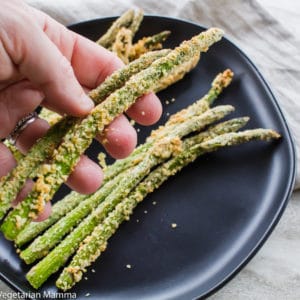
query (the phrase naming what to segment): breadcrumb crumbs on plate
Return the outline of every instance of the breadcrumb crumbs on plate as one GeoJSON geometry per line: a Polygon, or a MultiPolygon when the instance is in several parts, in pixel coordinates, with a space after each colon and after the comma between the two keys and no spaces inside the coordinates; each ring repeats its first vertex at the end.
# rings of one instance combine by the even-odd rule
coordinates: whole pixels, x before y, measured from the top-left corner
{"type": "Polygon", "coordinates": [[[88,277],[84,277],[85,280],[88,280],[88,277]]]}
{"type": "Polygon", "coordinates": [[[127,269],[131,269],[133,267],[129,264],[127,264],[126,267],[127,269]]]}
{"type": "Polygon", "coordinates": [[[91,272],[94,273],[96,272],[95,269],[91,269],[91,272]]]}
{"type": "Polygon", "coordinates": [[[139,221],[139,219],[136,219],[137,224],[139,221]]]}
{"type": "Polygon", "coordinates": [[[175,98],[172,98],[171,101],[173,104],[175,102],[175,98]]]}
{"type": "Polygon", "coordinates": [[[167,99],[165,102],[166,106],[167,105],[170,103],[167,99]]]}
{"type": "Polygon", "coordinates": [[[172,223],[171,226],[172,228],[176,228],[177,226],[177,224],[176,223],[172,223]]]}
{"type": "Polygon", "coordinates": [[[140,128],[136,128],[138,129],[135,131],[140,132],[140,128]]]}
{"type": "Polygon", "coordinates": [[[85,296],[85,297],[89,297],[90,295],[90,293],[86,293],[85,296]]]}
{"type": "Polygon", "coordinates": [[[149,212],[146,210],[143,212],[146,214],[149,212]]]}
{"type": "Polygon", "coordinates": [[[155,201],[153,201],[152,204],[155,205],[158,203],[155,201]]]}

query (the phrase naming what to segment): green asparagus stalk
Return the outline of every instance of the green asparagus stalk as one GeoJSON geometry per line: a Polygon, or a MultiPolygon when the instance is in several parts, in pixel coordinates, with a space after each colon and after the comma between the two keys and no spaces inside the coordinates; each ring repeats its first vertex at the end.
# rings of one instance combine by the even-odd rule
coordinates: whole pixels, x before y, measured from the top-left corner
{"type": "Polygon", "coordinates": [[[116,39],[112,46],[112,51],[125,63],[123,64],[128,64],[129,62],[129,58],[130,50],[132,46],[132,40],[133,36],[131,30],[126,28],[121,28],[118,33],[116,37],[116,39]]]}
{"type": "Polygon", "coordinates": [[[110,47],[113,43],[115,40],[117,34],[122,27],[128,28],[131,25],[135,15],[134,10],[133,11],[132,9],[127,11],[118,18],[111,26],[104,35],[99,38],[96,42],[98,44],[106,48],[110,48],[110,47]]]}
{"type": "Polygon", "coordinates": [[[154,92],[158,92],[167,88],[170,84],[171,81],[172,83],[172,84],[180,80],[197,65],[200,59],[200,52],[199,55],[194,57],[194,59],[185,63],[182,64],[180,68],[179,68],[173,72],[167,77],[159,83],[157,87],[155,88],[154,92]]]}
{"type": "MultiPolygon", "coordinates": [[[[11,207],[11,203],[15,198],[28,178],[36,176],[36,172],[40,163],[41,163],[50,157],[55,149],[61,141],[66,132],[72,128],[79,119],[71,117],[67,117],[54,124],[51,128],[30,150],[27,154],[9,174],[1,179],[0,184],[0,221],[11,207]]],[[[96,104],[102,101],[115,90],[123,86],[126,81],[133,75],[150,66],[155,60],[165,56],[171,51],[169,50],[162,50],[154,52],[150,52],[146,54],[139,59],[133,62],[121,69],[116,71],[109,77],[97,88],[90,92],[90,95],[96,104]]]]}
{"type": "Polygon", "coordinates": [[[48,130],[47,134],[37,143],[33,146],[25,157],[19,161],[16,167],[9,173],[5,176],[1,178],[0,183],[0,220],[2,219],[11,207],[11,203],[16,197],[28,178],[33,178],[36,174],[35,172],[36,168],[45,158],[50,156],[66,132],[69,125],[75,119],[71,117],[68,117],[63,120],[48,130]]]}
{"type": "Polygon", "coordinates": [[[60,186],[67,178],[78,162],[83,153],[91,143],[96,134],[100,132],[117,116],[125,111],[134,103],[136,99],[144,94],[154,90],[158,83],[182,64],[192,59],[201,52],[207,51],[210,46],[222,38],[223,31],[217,28],[212,28],[204,32],[183,43],[172,51],[166,56],[155,61],[151,66],[135,75],[128,80],[123,87],[111,94],[106,100],[95,107],[89,116],[79,122],[65,135],[64,140],[55,151],[52,160],[51,164],[45,164],[41,170],[33,190],[26,199],[19,204],[7,217],[1,227],[1,228],[7,239],[14,239],[21,230],[43,209],[45,202],[49,201],[60,186]],[[20,222],[16,223],[16,217],[20,222]]]}
{"type": "Polygon", "coordinates": [[[61,241],[66,234],[70,232],[73,228],[105,199],[118,185],[121,179],[130,174],[130,169],[124,174],[120,174],[112,180],[106,184],[95,193],[83,200],[76,208],[72,210],[51,227],[42,235],[38,237],[24,250],[20,253],[20,257],[28,264],[32,263],[36,260],[44,256],[57,244],[61,241]]]}
{"type": "MultiPolygon", "coordinates": [[[[31,263],[35,260],[42,257],[62,239],[64,235],[71,231],[72,228],[82,219],[92,211],[107,195],[116,186],[111,183],[121,181],[120,176],[127,178],[129,178],[132,171],[130,169],[133,165],[126,168],[129,169],[125,174],[121,173],[116,177],[109,181],[97,192],[84,201],[76,208],[68,214],[41,236],[34,240],[34,241],[28,248],[21,252],[21,257],[27,264],[31,263]],[[112,187],[109,190],[107,187],[108,185],[112,187]]],[[[168,141],[185,136],[196,130],[199,130],[212,123],[219,120],[229,113],[233,111],[233,106],[219,106],[208,111],[204,114],[194,119],[192,118],[185,123],[177,127],[172,128],[173,133],[168,135],[164,138],[168,141]]],[[[153,149],[157,148],[157,143],[161,143],[163,139],[160,139],[148,149],[147,153],[155,151],[153,149]]],[[[136,164],[140,163],[142,160],[141,158],[136,164]]],[[[144,155],[142,159],[146,159],[144,155]]]]}
{"type": "Polygon", "coordinates": [[[129,56],[129,60],[132,61],[136,59],[141,56],[141,55],[150,51],[162,49],[162,42],[164,42],[169,36],[171,32],[169,31],[163,31],[159,33],[152,36],[146,37],[145,37],[141,39],[131,47],[129,56]]]}
{"type": "Polygon", "coordinates": [[[39,115],[40,118],[45,120],[50,124],[48,125],[52,126],[60,120],[61,120],[62,116],[57,113],[50,110],[44,107],[43,107],[40,112],[39,115]]]}
{"type": "Polygon", "coordinates": [[[143,157],[143,153],[147,150],[149,146],[148,142],[150,143],[154,140],[162,137],[170,132],[170,126],[185,122],[189,117],[200,115],[206,111],[209,107],[217,98],[223,90],[225,88],[231,83],[233,76],[233,72],[228,69],[223,72],[218,74],[214,79],[212,83],[209,91],[200,99],[191,105],[175,114],[171,116],[165,125],[156,130],[152,132],[146,143],[136,148],[132,154],[128,157],[124,159],[116,161],[112,166],[108,167],[105,173],[105,181],[108,181],[112,178],[117,174],[123,170],[129,167],[132,163],[140,161],[143,157]]]}
{"type": "Polygon", "coordinates": [[[6,139],[3,143],[4,143],[9,150],[10,150],[14,157],[16,161],[17,162],[18,162],[25,157],[24,156],[21,152],[20,152],[16,146],[12,144],[9,140],[6,139]]]}
{"type": "Polygon", "coordinates": [[[213,125],[209,126],[208,129],[199,133],[184,139],[183,150],[188,149],[193,146],[197,144],[199,144],[214,138],[220,135],[223,135],[227,133],[236,132],[245,126],[248,122],[250,118],[248,117],[238,117],[240,118],[235,118],[213,125]]]}
{"type": "MultiPolygon", "coordinates": [[[[32,222],[25,227],[16,238],[15,243],[18,247],[21,247],[32,240],[52,225],[58,221],[75,207],[88,197],[75,192],[71,192],[71,193],[55,204],[52,208],[52,212],[50,217],[46,220],[42,222],[32,222]]],[[[202,133],[195,137],[200,137],[204,140],[226,132],[231,132],[236,131],[245,125],[249,118],[237,118],[239,119],[234,119],[221,123],[202,133]]],[[[40,251],[49,251],[61,238],[60,236],[57,242],[54,242],[52,235],[50,230],[42,236],[36,239],[32,245],[27,248],[28,252],[30,247],[34,249],[43,249],[40,251]],[[43,244],[47,244],[47,248],[42,248],[37,244],[41,242],[43,244]],[[48,242],[49,240],[53,241],[51,247],[48,242]],[[44,242],[39,241],[44,239],[44,242]]],[[[63,236],[70,230],[68,229],[63,231],[61,223],[57,223],[56,227],[52,227],[53,232],[57,232],[57,227],[60,228],[60,231],[65,233],[60,234],[63,236]]],[[[99,191],[95,193],[95,197],[99,200],[99,191]]],[[[93,207],[100,203],[95,200],[93,207]]],[[[77,209],[82,212],[82,206],[79,206],[77,209]]],[[[88,204],[80,204],[85,206],[88,204]]],[[[66,224],[66,221],[61,222],[66,224]]],[[[72,217],[69,214],[68,217],[72,217]]],[[[72,216],[73,220],[75,218],[72,216]]],[[[196,142],[192,142],[195,144],[196,142]]],[[[82,219],[83,217],[79,218],[82,219]]]]}
{"type": "Polygon", "coordinates": [[[77,193],[73,191],[52,206],[51,215],[45,220],[41,222],[32,222],[27,225],[20,233],[16,238],[15,243],[17,247],[21,247],[32,240],[52,225],[58,221],[70,211],[76,208],[88,196],[77,193]]]}
{"type": "Polygon", "coordinates": [[[226,69],[226,70],[218,74],[214,79],[211,85],[210,89],[206,95],[186,108],[179,112],[171,116],[167,122],[166,125],[176,124],[195,114],[195,110],[199,114],[200,114],[208,109],[222,92],[231,82],[234,74],[230,69],[226,69]]]}
{"type": "Polygon", "coordinates": [[[173,154],[179,151],[180,140],[175,139],[173,140],[169,140],[158,143],[143,161],[132,170],[130,177],[126,177],[121,180],[119,184],[108,196],[104,202],[103,202],[87,217],[55,248],[42,260],[29,271],[26,277],[33,287],[38,288],[46,281],[48,277],[59,269],[77,249],[84,238],[91,233],[94,227],[103,219],[105,215],[115,207],[123,198],[127,196],[132,189],[148,174],[152,168],[163,160],[168,159],[173,154]]]}
{"type": "Polygon", "coordinates": [[[132,33],[132,37],[134,37],[140,26],[144,17],[144,13],[142,9],[140,9],[135,12],[135,13],[131,24],[129,28],[130,29],[132,33]]]}
{"type": "Polygon", "coordinates": [[[199,156],[205,153],[218,150],[221,147],[236,145],[256,139],[263,140],[267,140],[279,137],[277,133],[271,130],[257,129],[238,133],[228,133],[221,135],[202,143],[190,147],[191,142],[184,146],[182,152],[150,173],[129,195],[126,199],[119,203],[103,222],[96,226],[91,235],[88,235],[77,251],[69,266],[65,268],[56,282],[57,287],[65,291],[71,288],[77,282],[81,280],[83,272],[85,272],[87,267],[99,257],[101,253],[106,249],[107,241],[117,229],[124,220],[128,220],[137,204],[143,200],[147,195],[156,189],[171,176],[175,175],[179,171],[185,166],[193,161],[199,156]]]}

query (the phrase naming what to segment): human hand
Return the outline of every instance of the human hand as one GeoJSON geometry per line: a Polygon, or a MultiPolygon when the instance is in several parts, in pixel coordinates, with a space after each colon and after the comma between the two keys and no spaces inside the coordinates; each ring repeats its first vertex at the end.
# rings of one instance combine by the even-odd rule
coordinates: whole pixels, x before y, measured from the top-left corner
{"type": "MultiPolygon", "coordinates": [[[[122,66],[122,62],[112,53],[81,36],[72,32],[45,14],[17,0],[2,0],[0,16],[0,138],[7,137],[18,121],[41,105],[61,114],[69,114],[75,116],[85,116],[93,107],[93,102],[86,96],[84,89],[91,89],[95,87],[116,69],[122,66]]],[[[105,132],[105,148],[114,158],[123,158],[130,154],[135,147],[137,139],[136,132],[125,116],[121,115],[110,124],[105,132]]],[[[103,175],[99,166],[84,155],[81,160],[69,178],[67,184],[76,191],[87,194],[94,192],[101,184],[103,175]]],[[[145,125],[153,124],[159,119],[162,109],[159,99],[153,94],[148,94],[137,101],[126,113],[138,123],[145,125]]],[[[45,134],[49,127],[45,120],[37,119],[23,130],[17,141],[17,147],[25,154],[36,140],[45,134]]],[[[16,164],[12,154],[4,144],[0,143],[0,177],[7,174],[16,164]]],[[[17,202],[25,197],[33,184],[29,181],[17,198],[17,202]]],[[[49,203],[37,220],[43,220],[49,215],[50,211],[49,203]]],[[[100,141],[104,139],[99,137],[100,141]]]]}

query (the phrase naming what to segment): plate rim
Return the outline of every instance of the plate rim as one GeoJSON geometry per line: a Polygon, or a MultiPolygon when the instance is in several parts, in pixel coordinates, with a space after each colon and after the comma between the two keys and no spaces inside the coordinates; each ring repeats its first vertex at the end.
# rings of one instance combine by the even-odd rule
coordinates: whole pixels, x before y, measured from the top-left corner
{"type": "MultiPolygon", "coordinates": [[[[296,153],[295,142],[288,123],[270,85],[256,65],[243,50],[227,37],[225,31],[225,36],[223,37],[230,45],[236,49],[239,53],[255,71],[256,74],[269,94],[272,102],[285,128],[287,134],[286,139],[290,156],[291,163],[289,175],[287,182],[281,204],[277,209],[268,227],[252,249],[236,267],[224,278],[201,295],[195,297],[194,299],[206,298],[216,293],[236,276],[251,260],[257,253],[265,243],[277,225],[283,214],[291,196],[296,178],[296,153]]],[[[207,29],[208,27],[199,23],[183,18],[179,18],[155,14],[145,14],[143,18],[155,18],[168,20],[176,22],[188,23],[188,24],[199,27],[200,30],[207,29]]],[[[115,15],[113,16],[109,16],[84,20],[66,25],[66,27],[72,30],[72,27],[78,26],[93,22],[102,21],[112,21],[119,17],[119,15],[115,15]]],[[[0,270],[0,279],[17,292],[26,293],[26,291],[21,288],[21,286],[15,283],[10,279],[0,270]]]]}

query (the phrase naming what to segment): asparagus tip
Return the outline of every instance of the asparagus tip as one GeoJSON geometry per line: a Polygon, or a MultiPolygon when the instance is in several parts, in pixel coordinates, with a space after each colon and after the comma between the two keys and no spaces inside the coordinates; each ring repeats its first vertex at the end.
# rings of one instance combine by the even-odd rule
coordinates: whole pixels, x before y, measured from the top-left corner
{"type": "Polygon", "coordinates": [[[213,88],[220,92],[230,84],[233,78],[234,74],[232,70],[228,69],[226,69],[226,70],[218,74],[214,80],[213,80],[212,84],[212,88],[213,88]]]}

